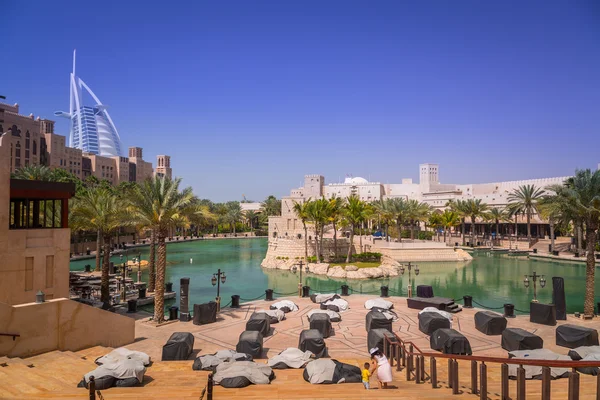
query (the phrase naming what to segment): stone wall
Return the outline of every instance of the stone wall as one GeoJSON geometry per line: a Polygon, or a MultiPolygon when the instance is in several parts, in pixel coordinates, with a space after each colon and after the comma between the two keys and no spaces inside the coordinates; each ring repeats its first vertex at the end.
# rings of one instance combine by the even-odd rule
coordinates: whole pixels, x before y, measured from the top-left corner
{"type": "Polygon", "coordinates": [[[27,357],[55,350],[68,351],[76,351],[94,346],[119,347],[132,343],[135,338],[135,320],[131,318],[120,315],[82,304],[65,298],[61,298],[39,304],[33,303],[11,306],[0,302],[0,332],[20,334],[13,342],[12,337],[0,336],[0,356],[19,357],[27,357]]]}
{"type": "MultiPolygon", "coordinates": [[[[267,253],[265,258],[288,257],[291,259],[297,259],[304,258],[305,254],[305,242],[304,238],[277,238],[269,237],[267,253]]],[[[327,259],[331,256],[335,256],[335,251],[334,240],[329,238],[324,238],[322,245],[321,254],[327,259]]],[[[347,238],[338,238],[337,243],[337,252],[338,256],[347,255],[349,242],[347,238]]],[[[315,255],[315,243],[314,239],[308,240],[308,256],[310,257],[315,255]]],[[[352,251],[355,252],[356,248],[352,251]]]]}

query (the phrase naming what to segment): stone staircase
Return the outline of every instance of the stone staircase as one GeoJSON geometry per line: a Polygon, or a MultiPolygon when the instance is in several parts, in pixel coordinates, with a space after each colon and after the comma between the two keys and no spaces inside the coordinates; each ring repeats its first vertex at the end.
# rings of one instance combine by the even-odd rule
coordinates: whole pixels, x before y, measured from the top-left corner
{"type": "MultiPolygon", "coordinates": [[[[226,389],[219,386],[214,387],[214,399],[338,399],[429,399],[454,397],[476,399],[481,397],[470,393],[471,366],[469,361],[459,361],[459,395],[453,396],[447,381],[447,364],[440,358],[437,363],[438,387],[434,389],[428,381],[417,385],[412,377],[407,383],[405,370],[397,371],[394,366],[394,381],[388,390],[376,389],[368,392],[359,384],[323,385],[310,385],[302,379],[302,370],[275,370],[276,378],[270,385],[255,385],[240,389],[226,389]]],[[[0,399],[89,399],[88,390],[75,387],[84,374],[95,368],[94,359],[108,353],[113,349],[98,346],[77,352],[55,351],[24,359],[0,357],[0,399]]],[[[112,388],[102,391],[102,399],[200,399],[208,379],[208,372],[191,370],[193,360],[168,362],[155,361],[147,370],[142,386],[133,388],[112,388]]],[[[500,399],[500,365],[490,364],[488,368],[488,399],[500,399]]],[[[596,377],[581,375],[581,399],[596,399],[596,377]]],[[[552,399],[568,399],[568,379],[552,381],[552,399]]],[[[527,399],[540,399],[541,381],[527,381],[527,399]]],[[[360,367],[365,359],[339,360],[360,367]]],[[[516,384],[511,382],[511,398],[516,398],[516,384]]],[[[425,359],[426,380],[429,372],[429,360],[425,359]]],[[[372,387],[377,387],[376,380],[372,379],[372,387]]]]}

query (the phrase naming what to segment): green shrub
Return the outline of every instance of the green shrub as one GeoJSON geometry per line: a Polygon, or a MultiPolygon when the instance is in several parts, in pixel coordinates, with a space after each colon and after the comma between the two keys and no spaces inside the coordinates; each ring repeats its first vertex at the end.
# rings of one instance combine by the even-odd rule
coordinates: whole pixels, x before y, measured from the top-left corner
{"type": "Polygon", "coordinates": [[[312,263],[316,263],[317,260],[316,256],[309,256],[307,262],[312,263]]]}

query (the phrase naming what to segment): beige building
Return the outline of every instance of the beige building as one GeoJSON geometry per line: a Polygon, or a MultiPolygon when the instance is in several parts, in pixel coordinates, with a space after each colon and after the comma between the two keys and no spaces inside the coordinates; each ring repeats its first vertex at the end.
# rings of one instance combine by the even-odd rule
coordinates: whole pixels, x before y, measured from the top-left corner
{"type": "Polygon", "coordinates": [[[165,176],[169,178],[172,178],[172,170],[170,164],[170,156],[166,155],[161,155],[157,156],[157,166],[155,170],[155,176],[165,176]]]}

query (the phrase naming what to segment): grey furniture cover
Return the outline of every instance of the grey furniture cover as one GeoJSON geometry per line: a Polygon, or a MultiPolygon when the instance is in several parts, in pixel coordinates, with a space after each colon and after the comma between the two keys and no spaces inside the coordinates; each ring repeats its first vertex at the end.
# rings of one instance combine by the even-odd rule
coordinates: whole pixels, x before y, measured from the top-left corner
{"type": "Polygon", "coordinates": [[[309,311],[307,315],[309,319],[312,315],[321,313],[326,314],[329,316],[331,322],[339,322],[343,319],[341,319],[341,315],[337,312],[332,311],[330,310],[326,310],[314,309],[310,311],[309,311]]]}
{"type": "Polygon", "coordinates": [[[595,346],[599,345],[598,335],[598,331],[594,329],[571,324],[565,324],[556,328],[556,345],[570,348],[574,348],[582,346],[595,346]]]}
{"type": "Polygon", "coordinates": [[[194,341],[194,336],[188,332],[174,332],[163,347],[162,352],[162,361],[166,361],[187,360],[193,351],[194,341]]]}
{"type": "Polygon", "coordinates": [[[552,326],[556,325],[556,308],[554,304],[544,304],[537,302],[530,302],[530,322],[542,324],[552,326]]]}
{"type": "Polygon", "coordinates": [[[392,320],[385,316],[382,312],[378,311],[371,310],[366,316],[366,323],[365,327],[367,332],[372,329],[386,329],[392,332],[392,320]]]}
{"type": "Polygon", "coordinates": [[[600,346],[580,346],[569,351],[568,354],[571,359],[576,361],[584,358],[592,354],[600,354],[600,346]]]}
{"type": "Polygon", "coordinates": [[[194,310],[193,320],[193,324],[197,325],[213,323],[216,322],[217,316],[217,306],[216,302],[211,302],[206,303],[202,304],[194,304],[193,310],[194,310]]]}
{"type": "Polygon", "coordinates": [[[249,319],[246,324],[246,331],[256,331],[261,333],[264,337],[270,335],[270,316],[264,313],[253,313],[249,319]]]}
{"type": "Polygon", "coordinates": [[[263,313],[269,316],[270,320],[270,324],[275,324],[280,322],[281,321],[286,319],[285,314],[286,313],[281,310],[277,309],[271,310],[266,310],[262,309],[260,310],[256,310],[255,313],[263,313]]]}
{"type": "Polygon", "coordinates": [[[261,358],[263,349],[263,337],[261,333],[257,331],[243,331],[240,336],[238,343],[236,346],[236,351],[239,353],[244,353],[248,354],[254,358],[261,358]]]}
{"type": "Polygon", "coordinates": [[[298,311],[298,307],[296,304],[289,300],[281,300],[277,302],[276,302],[269,306],[270,310],[275,310],[277,309],[282,311],[285,313],[293,312],[294,311],[298,311]]]}
{"type": "Polygon", "coordinates": [[[307,364],[303,374],[304,380],[313,384],[328,384],[351,383],[358,383],[362,382],[361,371],[359,367],[348,364],[342,363],[336,360],[326,359],[318,359],[307,364]]]}
{"type": "Polygon", "coordinates": [[[466,337],[454,329],[446,329],[442,328],[435,331],[430,337],[430,346],[432,349],[440,351],[445,354],[466,355],[471,355],[472,353],[470,343],[466,337]]]}
{"type": "Polygon", "coordinates": [[[302,351],[308,351],[312,352],[316,358],[328,357],[328,351],[324,340],[321,334],[318,330],[314,329],[307,330],[303,330],[300,335],[298,348],[302,351]]]}
{"type": "Polygon", "coordinates": [[[269,384],[271,380],[275,378],[275,376],[272,370],[268,365],[264,364],[255,363],[251,361],[236,361],[232,362],[225,362],[217,366],[216,372],[214,375],[214,382],[219,385],[225,388],[240,388],[245,387],[251,384],[269,384]]]}
{"type": "Polygon", "coordinates": [[[503,332],[507,325],[507,321],[505,317],[500,314],[490,311],[480,311],[475,314],[474,318],[475,324],[476,329],[483,333],[487,335],[499,335],[503,332]]]}
{"type": "Polygon", "coordinates": [[[418,316],[419,326],[419,330],[425,334],[430,335],[438,329],[444,328],[449,330],[451,326],[450,322],[447,318],[440,314],[436,312],[421,312],[418,316]]]}
{"type": "Polygon", "coordinates": [[[101,390],[116,386],[122,387],[135,386],[142,383],[146,368],[142,360],[134,358],[129,359],[124,359],[113,362],[107,362],[99,366],[95,369],[85,374],[82,380],[77,387],[88,387],[90,377],[94,376],[96,383],[96,389],[101,390]]]}
{"type": "Polygon", "coordinates": [[[248,354],[242,353],[238,353],[234,351],[230,350],[221,350],[213,354],[200,356],[195,359],[192,368],[193,370],[216,371],[216,367],[224,362],[241,361],[252,361],[252,356],[248,354]]]}
{"type": "MultiPolygon", "coordinates": [[[[537,349],[533,350],[529,350],[513,351],[509,352],[509,358],[544,360],[571,360],[568,356],[558,354],[546,349],[537,349]]],[[[541,379],[542,375],[542,366],[524,366],[526,379],[541,379]]],[[[569,376],[569,368],[561,368],[551,367],[551,378],[556,379],[569,376]]],[[[509,364],[509,369],[508,373],[510,378],[516,378],[518,365],[514,364],[509,364]]]]}
{"type": "Polygon", "coordinates": [[[314,329],[318,330],[324,338],[328,338],[331,334],[333,329],[332,326],[329,315],[322,313],[317,313],[309,316],[309,325],[311,330],[314,329]]]}
{"type": "Polygon", "coordinates": [[[368,332],[367,343],[367,352],[374,348],[377,348],[384,353],[389,354],[385,348],[385,344],[384,337],[387,337],[395,341],[395,335],[387,329],[383,329],[379,328],[380,329],[372,329],[368,332]]]}
{"type": "Polygon", "coordinates": [[[501,347],[507,351],[528,350],[543,349],[543,339],[540,337],[532,333],[520,328],[507,328],[502,332],[501,347]]]}
{"type": "Polygon", "coordinates": [[[310,360],[313,354],[309,351],[303,351],[299,349],[290,347],[273,357],[268,360],[268,364],[271,368],[276,369],[286,369],[291,368],[296,369],[304,367],[310,360]]]}

